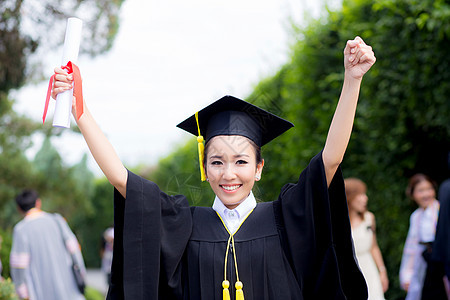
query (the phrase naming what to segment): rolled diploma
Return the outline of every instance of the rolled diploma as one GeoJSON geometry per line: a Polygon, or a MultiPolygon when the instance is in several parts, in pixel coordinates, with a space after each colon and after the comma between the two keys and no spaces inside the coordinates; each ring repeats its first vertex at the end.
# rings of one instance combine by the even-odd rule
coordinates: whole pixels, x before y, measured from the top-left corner
{"type": "MultiPolygon", "coordinates": [[[[61,65],[64,66],[70,61],[76,63],[78,56],[79,49],[81,38],[82,20],[75,18],[68,18],[67,23],[63,52],[62,60],[61,65]]],[[[73,89],[57,94],[57,98],[53,120],[53,127],[59,127],[70,128],[70,116],[72,105],[73,89]]]]}

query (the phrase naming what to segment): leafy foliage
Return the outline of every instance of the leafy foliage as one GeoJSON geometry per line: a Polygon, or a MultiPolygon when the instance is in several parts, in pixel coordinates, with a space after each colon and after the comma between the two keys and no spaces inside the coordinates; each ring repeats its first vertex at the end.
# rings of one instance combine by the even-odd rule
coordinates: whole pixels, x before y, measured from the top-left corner
{"type": "Polygon", "coordinates": [[[17,300],[19,299],[16,294],[15,289],[15,287],[10,278],[7,279],[3,281],[0,281],[0,300],[17,300]]]}
{"type": "Polygon", "coordinates": [[[102,300],[106,298],[98,291],[91,287],[87,286],[86,290],[84,295],[86,300],[102,300]]]}
{"type": "Polygon", "coordinates": [[[64,39],[67,18],[79,16],[83,21],[83,41],[80,52],[92,55],[97,55],[110,49],[115,36],[118,30],[119,22],[118,14],[123,0],[106,1],[102,0],[88,0],[84,1],[76,0],[65,1],[49,0],[36,1],[26,0],[3,0],[0,9],[0,36],[2,43],[0,49],[0,91],[7,91],[11,88],[16,88],[22,85],[27,77],[40,70],[35,66],[39,66],[38,61],[34,59],[33,54],[45,53],[61,46],[64,39]]]}
{"type": "Polygon", "coordinates": [[[3,267],[2,274],[0,274],[0,278],[2,277],[6,278],[9,273],[9,261],[10,251],[12,243],[12,238],[11,234],[7,231],[0,229],[0,259],[3,267]]]}
{"type": "Polygon", "coordinates": [[[113,188],[106,178],[101,178],[91,182],[93,183],[93,191],[89,198],[90,208],[89,210],[78,210],[77,214],[73,216],[73,227],[77,232],[77,236],[81,245],[84,260],[86,265],[90,267],[100,267],[101,249],[102,235],[107,228],[112,226],[114,221],[113,218],[114,215],[113,210],[113,188]]]}
{"type": "Polygon", "coordinates": [[[214,199],[214,195],[206,182],[202,183],[200,179],[199,162],[197,151],[197,142],[195,138],[193,139],[164,159],[160,161],[156,170],[140,170],[139,173],[157,183],[163,191],[171,195],[182,194],[186,196],[189,200],[191,205],[204,206],[212,205],[212,200],[214,199]]]}
{"type": "MultiPolygon", "coordinates": [[[[83,21],[83,42],[80,52],[90,55],[97,55],[110,49],[118,28],[119,21],[118,14],[123,0],[88,0],[84,1],[76,0],[59,1],[55,0],[34,1],[30,0],[2,0],[0,6],[0,213],[0,225],[4,242],[1,252],[1,257],[5,267],[3,275],[8,275],[8,262],[12,227],[20,218],[15,206],[14,197],[24,188],[34,188],[40,192],[44,209],[58,212],[65,216],[77,234],[78,229],[72,225],[81,221],[83,215],[90,216],[95,212],[95,206],[90,204],[94,193],[93,175],[87,169],[85,157],[78,165],[71,167],[64,164],[58,153],[52,146],[48,137],[33,161],[29,161],[24,153],[32,146],[32,137],[36,134],[47,136],[61,134],[57,129],[45,127],[15,112],[13,108],[14,100],[7,96],[11,90],[20,88],[26,83],[40,78],[42,55],[60,47],[64,39],[67,17],[80,16],[83,21]]],[[[83,245],[83,234],[78,236],[83,245]]]]}

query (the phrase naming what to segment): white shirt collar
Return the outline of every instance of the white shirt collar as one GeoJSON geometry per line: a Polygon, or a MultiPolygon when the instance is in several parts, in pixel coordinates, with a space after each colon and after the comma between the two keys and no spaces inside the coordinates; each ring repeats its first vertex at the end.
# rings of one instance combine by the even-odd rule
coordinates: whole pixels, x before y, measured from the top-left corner
{"type": "Polygon", "coordinates": [[[234,233],[239,227],[244,220],[244,219],[256,206],[256,200],[252,192],[250,192],[249,196],[241,203],[235,208],[231,210],[227,208],[217,196],[216,196],[212,207],[220,216],[224,222],[230,233],[234,233]]]}

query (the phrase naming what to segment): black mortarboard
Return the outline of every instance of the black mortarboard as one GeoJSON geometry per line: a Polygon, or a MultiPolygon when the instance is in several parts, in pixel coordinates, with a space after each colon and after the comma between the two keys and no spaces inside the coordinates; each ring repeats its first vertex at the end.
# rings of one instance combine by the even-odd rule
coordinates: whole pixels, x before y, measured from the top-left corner
{"type": "Polygon", "coordinates": [[[198,112],[198,120],[199,126],[198,128],[195,114],[176,126],[194,135],[204,135],[206,142],[216,135],[240,135],[249,138],[259,146],[264,145],[294,126],[293,124],[273,114],[247,102],[231,96],[225,96],[204,108],[198,112]]]}
{"type": "Polygon", "coordinates": [[[238,135],[246,137],[253,141],[257,145],[261,147],[294,126],[293,124],[275,115],[245,101],[239,99],[232,96],[225,96],[199,111],[176,126],[196,136],[199,144],[199,159],[202,182],[206,179],[203,166],[203,134],[204,136],[207,143],[212,137],[220,135],[238,135]]]}

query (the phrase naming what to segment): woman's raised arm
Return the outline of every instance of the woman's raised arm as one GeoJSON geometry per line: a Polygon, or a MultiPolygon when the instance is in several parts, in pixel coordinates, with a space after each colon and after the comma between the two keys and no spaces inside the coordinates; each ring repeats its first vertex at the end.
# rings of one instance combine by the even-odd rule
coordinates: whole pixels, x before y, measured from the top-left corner
{"type": "Polygon", "coordinates": [[[353,125],[362,77],[371,67],[375,63],[376,59],[371,47],[365,44],[361,37],[357,37],[353,40],[348,40],[344,52],[344,60],[345,74],[343,86],[339,101],[329,129],[324,149],[322,154],[327,181],[328,186],[329,185],[336,171],[344,156],[350,137],[353,125]]]}
{"type": "MultiPolygon", "coordinates": [[[[99,127],[92,116],[85,103],[84,100],[84,114],[77,120],[77,124],[94,158],[104,174],[112,185],[126,198],[126,188],[128,173],[115,151],[113,147],[99,127]]],[[[67,72],[58,67],[55,70],[55,79],[52,91],[52,97],[55,98],[57,94],[63,92],[72,88],[73,78],[72,74],[67,74],[67,72]]],[[[75,105],[72,105],[72,110],[75,117],[76,115],[76,109],[75,105]]]]}

